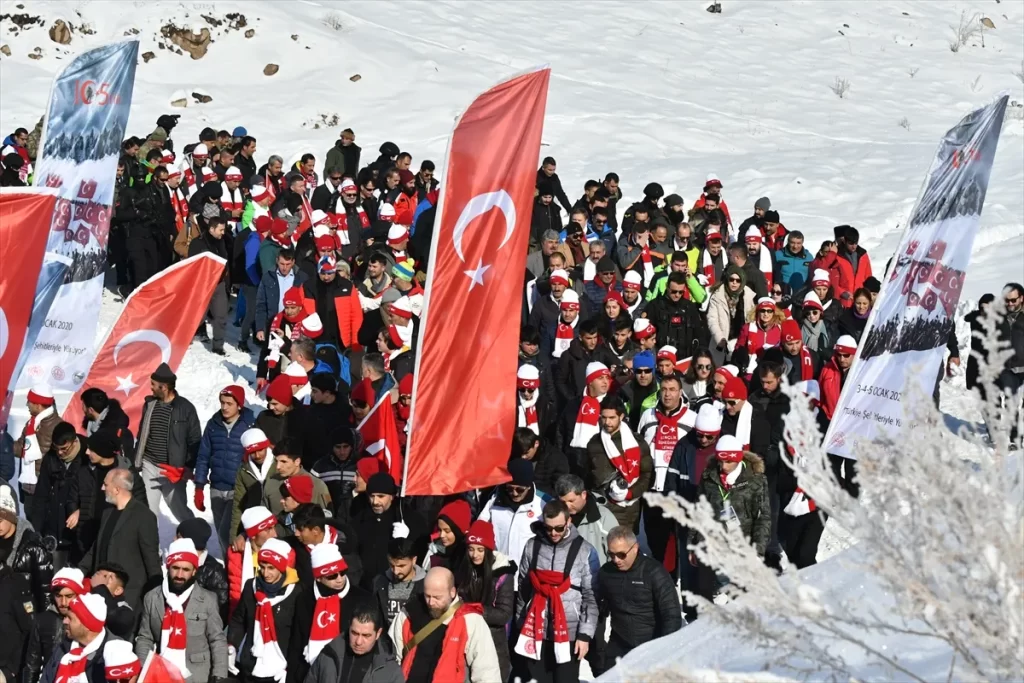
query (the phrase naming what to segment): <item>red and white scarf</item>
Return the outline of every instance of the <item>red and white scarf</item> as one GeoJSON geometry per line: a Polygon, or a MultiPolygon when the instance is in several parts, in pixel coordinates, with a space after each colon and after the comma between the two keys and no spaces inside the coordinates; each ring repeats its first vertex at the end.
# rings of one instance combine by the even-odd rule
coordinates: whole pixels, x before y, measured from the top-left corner
{"type": "Polygon", "coordinates": [[[584,393],[577,416],[570,446],[578,448],[587,448],[588,443],[599,430],[600,403],[604,395],[595,398],[584,393]]]}
{"type": "MultiPolygon", "coordinates": [[[[789,501],[783,510],[785,514],[796,517],[805,515],[816,510],[816,502],[811,498],[798,486],[797,486],[789,501]]],[[[786,449],[793,460],[803,465],[805,460],[803,456],[797,453],[792,446],[786,444],[786,449]]]]}
{"type": "MultiPolygon", "coordinates": [[[[327,544],[336,545],[338,538],[338,532],[336,528],[328,525],[325,531],[324,539],[318,544],[306,544],[306,548],[310,552],[318,545],[323,545],[327,544]]],[[[347,592],[347,588],[344,590],[347,592]]]]}
{"type": "Polygon", "coordinates": [[[194,584],[181,594],[177,596],[169,590],[168,579],[165,575],[162,588],[165,604],[165,611],[161,627],[160,644],[160,654],[179,669],[183,677],[187,678],[191,675],[187,668],[186,648],[187,644],[187,624],[184,612],[185,606],[196,584],[194,584]]]}
{"type": "MultiPolygon", "coordinates": [[[[640,473],[641,452],[635,436],[627,424],[622,424],[619,432],[622,445],[622,452],[616,447],[612,439],[612,435],[605,431],[601,431],[601,439],[606,455],[614,468],[621,474],[625,481],[627,489],[631,488],[639,479],[640,473]]],[[[632,492],[627,491],[624,501],[615,501],[617,505],[625,507],[635,504],[639,499],[633,499],[632,492]]]]}
{"type": "MultiPolygon", "coordinates": [[[[342,239],[346,239],[346,245],[349,238],[347,233],[348,227],[348,218],[347,207],[343,206],[343,212],[336,214],[329,214],[332,221],[337,227],[340,232],[345,230],[345,235],[342,239]]],[[[356,208],[361,228],[366,229],[370,227],[370,222],[366,213],[362,205],[357,203],[356,208]]]]}
{"type": "Polygon", "coordinates": [[[314,595],[316,600],[313,621],[311,626],[310,639],[305,648],[303,653],[307,662],[312,664],[325,646],[332,640],[340,634],[340,625],[342,610],[342,599],[349,593],[351,581],[346,581],[345,587],[337,594],[326,596],[320,595],[319,583],[314,583],[314,595]]]}
{"type": "Polygon", "coordinates": [[[640,258],[642,262],[643,270],[642,269],[644,287],[648,289],[654,276],[654,269],[649,245],[646,244],[641,247],[641,254],[640,258]]]}
{"type": "Polygon", "coordinates": [[[572,322],[568,324],[563,323],[560,315],[557,324],[554,345],[554,349],[552,354],[554,358],[559,358],[569,347],[572,341],[575,337],[575,329],[579,321],[579,315],[572,322]]]}
{"type": "Polygon", "coordinates": [[[753,409],[751,404],[746,400],[737,417],[737,423],[735,437],[742,443],[745,451],[750,448],[751,425],[753,409]]]}
{"type": "Polygon", "coordinates": [[[714,258],[705,247],[701,255],[701,271],[708,279],[707,288],[716,285],[715,264],[715,260],[714,258]]]}
{"type": "Polygon", "coordinates": [[[539,425],[536,405],[539,399],[540,389],[535,391],[532,399],[528,400],[519,397],[518,402],[518,412],[517,427],[529,427],[534,433],[539,435],[539,425]]]}
{"type": "Polygon", "coordinates": [[[759,253],[759,270],[763,273],[766,280],[768,289],[771,290],[773,283],[773,265],[770,251],[763,243],[759,253]]]}
{"type": "MultiPolygon", "coordinates": [[[[229,189],[226,182],[222,184],[222,194],[220,200],[221,208],[229,214],[235,210],[240,210],[244,209],[245,199],[244,195],[240,187],[233,190],[229,189]]],[[[240,224],[240,219],[230,218],[227,219],[228,226],[232,233],[237,232],[237,229],[240,224]]]]}
{"type": "Polygon", "coordinates": [[[256,602],[256,608],[251,651],[255,661],[252,673],[252,678],[272,678],[281,683],[286,679],[288,663],[277,641],[276,627],[274,619],[274,607],[290,595],[295,584],[288,585],[282,593],[274,597],[269,597],[256,589],[254,580],[253,585],[256,602]]]}
{"type": "Polygon", "coordinates": [[[61,657],[54,680],[60,683],[89,683],[89,678],[86,671],[88,666],[88,657],[100,649],[105,639],[106,632],[102,631],[84,648],[77,645],[71,648],[69,652],[61,657]]]}
{"type": "Polygon", "coordinates": [[[36,485],[38,480],[34,463],[42,459],[44,455],[41,450],[36,433],[36,425],[55,412],[54,406],[49,406],[38,414],[31,417],[25,427],[23,444],[21,473],[18,480],[21,485],[36,485]]]}
{"type": "Polygon", "coordinates": [[[569,632],[562,597],[570,589],[570,578],[562,571],[533,569],[528,574],[534,593],[528,607],[522,628],[514,649],[516,653],[533,660],[541,660],[543,643],[546,635],[546,615],[550,614],[554,639],[554,651],[556,663],[561,664],[569,662],[572,655],[570,648],[569,632]]]}
{"type": "Polygon", "coordinates": [[[662,412],[659,405],[652,409],[657,422],[657,426],[649,442],[653,456],[655,468],[655,481],[653,490],[660,492],[664,490],[664,483],[675,446],[694,426],[696,417],[694,411],[690,411],[684,404],[673,414],[667,415],[662,412]]]}

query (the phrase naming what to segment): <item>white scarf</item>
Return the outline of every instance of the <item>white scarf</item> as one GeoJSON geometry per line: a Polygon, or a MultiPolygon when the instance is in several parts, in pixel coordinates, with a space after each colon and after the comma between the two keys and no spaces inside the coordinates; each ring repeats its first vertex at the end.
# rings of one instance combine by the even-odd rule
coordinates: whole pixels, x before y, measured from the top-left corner
{"type": "MultiPolygon", "coordinates": [[[[222,209],[229,213],[234,210],[244,208],[245,200],[240,186],[233,191],[229,189],[225,181],[222,185],[222,195],[220,201],[222,209]]],[[[236,233],[240,225],[240,219],[229,218],[226,220],[232,234],[236,233]]]]}
{"type": "Polygon", "coordinates": [[[244,588],[247,582],[255,578],[255,565],[253,559],[255,551],[251,543],[251,540],[247,538],[243,552],[241,572],[241,584],[244,588]]]}
{"type": "Polygon", "coordinates": [[[307,382],[306,384],[302,385],[298,392],[294,393],[294,398],[299,400],[305,405],[309,405],[311,398],[311,385],[307,382]]]}
{"type": "Polygon", "coordinates": [[[533,398],[529,400],[525,400],[518,396],[518,414],[517,427],[527,427],[539,435],[539,423],[532,424],[528,423],[526,413],[527,409],[535,407],[539,399],[540,391],[539,389],[534,392],[533,398]]]}
{"type": "Polygon", "coordinates": [[[771,254],[769,249],[762,243],[759,255],[759,270],[764,274],[769,290],[772,286],[773,282],[773,271],[771,254]]]}
{"type": "Polygon", "coordinates": [[[750,444],[752,412],[753,412],[752,405],[746,400],[737,417],[737,423],[735,436],[743,445],[744,449],[748,449],[750,444]]]}
{"type": "Polygon", "coordinates": [[[635,313],[644,301],[644,297],[642,295],[638,295],[636,302],[631,306],[627,305],[626,311],[628,312],[631,318],[635,318],[635,313]]]}
{"type": "Polygon", "coordinates": [[[628,499],[628,489],[638,481],[640,473],[640,464],[642,456],[637,439],[627,424],[623,423],[619,431],[622,448],[621,453],[615,445],[611,434],[603,430],[600,431],[602,445],[610,463],[626,482],[626,491],[622,492],[622,500],[615,500],[612,496],[608,497],[617,505],[621,507],[630,507],[639,502],[640,498],[628,499]],[[624,472],[627,468],[627,453],[636,458],[637,465],[635,475],[629,479],[624,472]]]}
{"type": "Polygon", "coordinates": [[[737,466],[733,471],[726,475],[726,482],[730,487],[733,486],[738,479],[742,471],[744,466],[744,462],[740,461],[737,466]]]}
{"type": "MultiPolygon", "coordinates": [[[[78,644],[76,641],[72,641],[72,650],[61,657],[59,665],[68,665],[85,659],[99,650],[105,641],[106,631],[105,629],[98,634],[96,638],[82,649],[80,653],[76,654],[72,654],[78,644]]],[[[67,679],[59,681],[59,683],[90,683],[87,670],[81,674],[67,679]]]]}
{"type": "Polygon", "coordinates": [[[41,452],[36,430],[43,420],[50,415],[55,414],[54,406],[49,406],[35,416],[30,419],[26,432],[31,431],[31,434],[26,433],[22,455],[21,472],[19,478],[19,483],[24,486],[37,484],[38,478],[35,469],[34,463],[42,459],[45,454],[41,452]]]}
{"type": "MultiPolygon", "coordinates": [[[[175,665],[184,677],[190,677],[192,673],[188,672],[186,649],[175,649],[170,647],[169,642],[171,634],[168,630],[162,629],[160,636],[160,655],[175,665]]],[[[165,574],[162,587],[166,608],[175,613],[184,613],[185,604],[189,598],[195,587],[195,583],[180,595],[176,595],[169,590],[168,579],[165,574]]]]}
{"type": "Polygon", "coordinates": [[[265,481],[274,458],[272,451],[269,447],[268,449],[263,464],[258,468],[251,458],[246,458],[250,470],[261,484],[265,481]]]}
{"type": "Polygon", "coordinates": [[[592,282],[596,276],[596,264],[589,257],[585,259],[583,267],[583,282],[586,283],[592,282]]]}
{"type": "MultiPolygon", "coordinates": [[[[304,650],[303,655],[308,663],[312,664],[325,646],[331,642],[330,640],[311,640],[307,644],[304,650]]],[[[342,600],[348,595],[351,585],[351,580],[347,580],[344,588],[338,593],[336,597],[342,600]]],[[[319,583],[314,581],[314,591],[315,605],[322,597],[319,590],[319,583]]],[[[314,608],[314,620],[319,617],[318,611],[314,608]]],[[[340,621],[341,615],[333,615],[340,621]]],[[[316,631],[315,624],[312,630],[316,631]]]]}
{"type": "Polygon", "coordinates": [[[107,416],[109,412],[109,405],[108,408],[104,409],[98,416],[96,420],[90,420],[87,425],[87,436],[92,436],[97,431],[98,431],[103,421],[107,416]]]}
{"type": "MultiPolygon", "coordinates": [[[[558,332],[559,326],[564,324],[559,316],[556,325],[556,335],[554,341],[554,348],[552,354],[553,358],[560,358],[563,353],[568,349],[572,341],[575,337],[575,332],[567,338],[558,338],[558,332]]],[[[574,332],[580,318],[578,314],[571,324],[568,325],[574,332]]]]}
{"type": "MultiPolygon", "coordinates": [[[[258,620],[259,604],[269,603],[272,608],[288,597],[296,584],[289,584],[282,593],[274,597],[265,597],[263,602],[257,604],[257,619],[254,625],[253,634],[253,641],[251,652],[255,659],[252,675],[255,678],[273,678],[280,683],[286,679],[288,662],[276,640],[268,643],[264,643],[261,628],[258,620]]],[[[257,591],[253,582],[253,592],[257,591]]]]}
{"type": "MultiPolygon", "coordinates": [[[[580,416],[578,413],[573,433],[573,437],[570,443],[571,447],[581,448],[586,449],[590,440],[600,431],[599,420],[599,408],[598,413],[594,420],[594,425],[580,420],[580,416]]],[[[600,395],[595,399],[598,404],[602,401],[605,395],[600,395]]],[[[581,403],[581,411],[584,406],[581,403]]],[[[586,401],[586,395],[583,400],[586,401]]]]}

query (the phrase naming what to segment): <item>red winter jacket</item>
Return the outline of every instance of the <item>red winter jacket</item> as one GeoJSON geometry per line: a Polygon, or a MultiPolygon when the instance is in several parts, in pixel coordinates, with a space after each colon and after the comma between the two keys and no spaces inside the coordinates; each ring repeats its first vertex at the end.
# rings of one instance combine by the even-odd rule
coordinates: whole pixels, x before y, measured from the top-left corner
{"type": "Polygon", "coordinates": [[[828,419],[832,419],[841,393],[843,372],[837,365],[834,357],[822,368],[818,379],[821,397],[820,408],[828,419]]]}
{"type": "Polygon", "coordinates": [[[784,225],[780,223],[774,236],[768,234],[766,230],[762,229],[763,239],[763,246],[773,251],[778,251],[783,249],[785,245],[788,232],[784,225]]]}
{"type": "Polygon", "coordinates": [[[865,281],[873,275],[869,256],[863,248],[858,247],[856,254],[858,261],[858,266],[856,274],[854,274],[852,265],[849,260],[833,252],[828,252],[822,257],[816,258],[812,263],[811,270],[819,268],[829,271],[834,296],[843,307],[850,307],[853,303],[853,293],[859,288],[863,287],[865,281]],[[851,295],[847,298],[842,297],[846,293],[851,295]]]}

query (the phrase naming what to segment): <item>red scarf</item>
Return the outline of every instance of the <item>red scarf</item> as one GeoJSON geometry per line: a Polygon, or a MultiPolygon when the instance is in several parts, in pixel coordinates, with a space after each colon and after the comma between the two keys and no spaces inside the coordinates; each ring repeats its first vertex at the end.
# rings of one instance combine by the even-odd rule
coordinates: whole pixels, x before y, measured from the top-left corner
{"type": "Polygon", "coordinates": [[[815,379],[814,372],[814,367],[812,357],[807,348],[802,346],[800,354],[801,364],[801,380],[804,381],[815,379]]]}
{"type": "Polygon", "coordinates": [[[80,679],[85,680],[85,674],[88,663],[87,659],[84,655],[84,649],[80,647],[73,647],[68,654],[62,657],[58,666],[55,681],[67,682],[69,683],[80,679]]]}
{"type": "Polygon", "coordinates": [[[346,582],[345,588],[339,593],[326,596],[321,596],[318,583],[314,583],[314,595],[316,599],[309,639],[303,653],[308,663],[312,664],[325,646],[332,640],[340,634],[340,625],[342,610],[342,598],[349,593],[351,582],[346,582]]]}
{"type": "Polygon", "coordinates": [[[575,336],[575,328],[579,321],[579,315],[573,322],[569,324],[563,323],[560,315],[557,323],[554,348],[552,355],[558,359],[569,347],[575,336]]]}
{"type": "Polygon", "coordinates": [[[528,574],[534,593],[527,610],[526,616],[514,651],[527,658],[541,661],[542,645],[546,635],[545,612],[550,613],[554,640],[555,661],[560,664],[569,662],[571,657],[568,627],[562,597],[570,589],[570,578],[560,571],[532,569],[528,574]]]}
{"type": "MultiPolygon", "coordinates": [[[[337,226],[339,230],[348,230],[348,218],[347,207],[345,207],[346,210],[339,214],[329,214],[333,223],[337,226]]],[[[370,225],[368,217],[363,207],[357,203],[356,207],[362,229],[367,229],[370,225]]]]}
{"type": "Polygon", "coordinates": [[[170,199],[175,215],[175,221],[177,229],[180,232],[189,216],[189,210],[188,201],[184,194],[180,188],[172,190],[170,199]]]}
{"type": "Polygon", "coordinates": [[[598,425],[600,413],[600,401],[603,397],[594,398],[584,393],[577,416],[572,439],[569,447],[586,448],[590,440],[599,430],[598,425]]]}
{"type": "MultiPolygon", "coordinates": [[[[626,481],[626,486],[631,487],[638,481],[640,474],[641,451],[634,435],[628,426],[624,425],[619,431],[622,447],[622,454],[618,451],[612,439],[612,435],[602,431],[601,438],[605,452],[610,462],[626,481]]],[[[632,500],[632,490],[626,496],[626,502],[632,500]]],[[[615,501],[621,504],[625,501],[615,501]]]]}
{"type": "Polygon", "coordinates": [[[194,587],[194,583],[182,595],[175,595],[169,591],[166,577],[163,586],[165,605],[165,612],[161,626],[160,645],[159,653],[177,667],[183,676],[188,676],[186,651],[187,643],[187,624],[184,609],[194,587]]]}
{"type": "Polygon", "coordinates": [[[688,411],[685,405],[680,407],[674,415],[664,415],[660,409],[655,408],[654,413],[658,423],[653,445],[653,449],[656,455],[655,460],[657,466],[667,466],[671,458],[672,453],[680,437],[679,430],[679,421],[688,411]]]}
{"type": "Polygon", "coordinates": [[[253,641],[251,645],[251,652],[256,661],[251,676],[258,678],[274,678],[281,682],[285,680],[287,668],[287,661],[278,643],[274,615],[274,606],[289,596],[295,584],[291,584],[276,597],[270,598],[262,592],[254,589],[255,599],[257,604],[254,622],[253,641]]]}
{"type": "Polygon", "coordinates": [[[702,272],[708,279],[707,287],[713,287],[716,283],[714,257],[705,249],[702,253],[702,272]]]}
{"type": "Polygon", "coordinates": [[[539,428],[538,423],[537,410],[535,405],[525,408],[525,426],[537,433],[539,428]]]}

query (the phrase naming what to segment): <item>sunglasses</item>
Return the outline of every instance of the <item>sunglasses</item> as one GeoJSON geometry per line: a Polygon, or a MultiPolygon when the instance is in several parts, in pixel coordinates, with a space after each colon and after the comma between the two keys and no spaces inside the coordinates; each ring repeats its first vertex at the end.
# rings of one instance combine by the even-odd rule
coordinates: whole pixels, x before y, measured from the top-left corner
{"type": "Polygon", "coordinates": [[[559,525],[553,526],[544,524],[544,528],[547,533],[561,533],[565,531],[567,525],[559,525]]]}
{"type": "Polygon", "coordinates": [[[729,277],[727,281],[733,283],[731,282],[737,283],[741,282],[741,279],[736,277],[729,277]]]}
{"type": "Polygon", "coordinates": [[[844,353],[838,352],[836,352],[836,355],[840,358],[848,358],[852,356],[853,354],[844,353]]]}
{"type": "Polygon", "coordinates": [[[773,290],[773,295],[776,296],[782,296],[783,294],[784,293],[780,290],[773,290]]]}
{"type": "Polygon", "coordinates": [[[1020,302],[1021,301],[1021,297],[1017,296],[1019,297],[1011,298],[1004,298],[1004,302],[1009,305],[1014,305],[1020,302]]]}
{"type": "Polygon", "coordinates": [[[716,435],[711,433],[696,432],[696,439],[703,441],[708,441],[714,439],[716,435]]]}
{"type": "Polygon", "coordinates": [[[520,494],[525,493],[529,491],[529,487],[507,484],[506,489],[511,493],[520,494]]]}
{"type": "Polygon", "coordinates": [[[736,399],[728,399],[724,402],[729,406],[734,407],[740,403],[740,401],[736,399]]]}
{"type": "Polygon", "coordinates": [[[340,573],[336,573],[322,577],[320,577],[326,580],[331,581],[336,580],[347,575],[343,572],[338,572],[340,573]]]}
{"type": "Polygon", "coordinates": [[[358,195],[356,194],[358,193],[346,192],[341,194],[343,197],[354,198],[358,195]]]}
{"type": "Polygon", "coordinates": [[[342,178],[341,176],[332,176],[331,175],[330,180],[338,182],[340,182],[342,178]]]}
{"type": "Polygon", "coordinates": [[[684,291],[683,289],[678,289],[670,288],[669,290],[669,294],[677,295],[681,295],[685,292],[684,291]]]}
{"type": "Polygon", "coordinates": [[[699,364],[694,367],[698,370],[711,370],[713,366],[708,364],[699,364]]]}
{"type": "Polygon", "coordinates": [[[652,374],[653,370],[649,368],[638,368],[634,370],[634,374],[640,375],[641,374],[652,374]]]}
{"type": "Polygon", "coordinates": [[[625,560],[628,556],[632,549],[638,544],[634,543],[626,551],[622,552],[613,552],[609,551],[608,556],[614,559],[625,560]]]}

